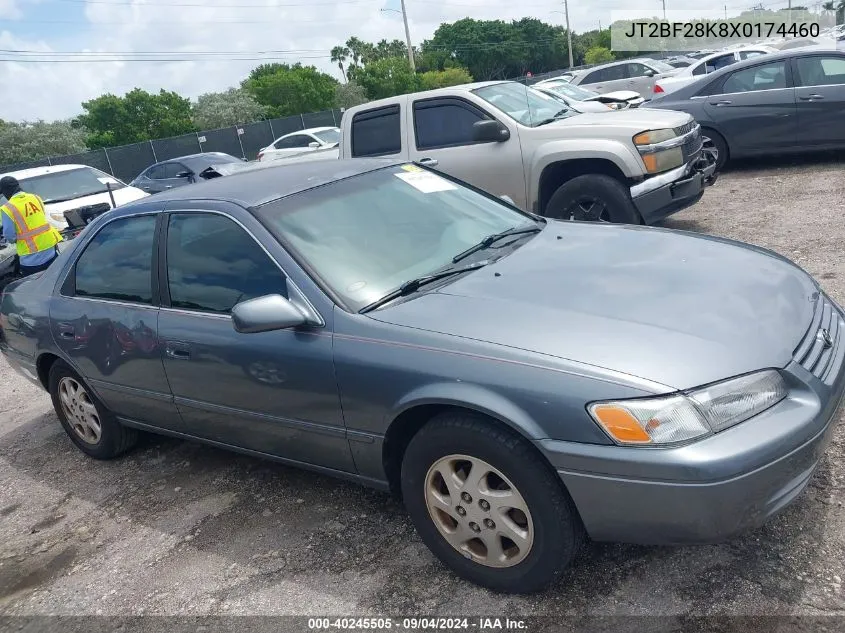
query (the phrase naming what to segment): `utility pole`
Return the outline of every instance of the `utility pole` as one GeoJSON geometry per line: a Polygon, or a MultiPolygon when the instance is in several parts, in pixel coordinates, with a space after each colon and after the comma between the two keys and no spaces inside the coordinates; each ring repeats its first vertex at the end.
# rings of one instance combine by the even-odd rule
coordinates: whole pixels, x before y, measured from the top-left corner
{"type": "Polygon", "coordinates": [[[727,5],[725,5],[725,20],[727,20],[727,5]]]}
{"type": "Polygon", "coordinates": [[[663,18],[665,22],[666,20],[666,0],[662,0],[663,12],[663,18]]]}
{"type": "Polygon", "coordinates": [[[407,45],[409,62],[412,72],[416,72],[415,67],[414,55],[410,35],[406,10],[405,5],[405,0],[401,0],[401,10],[403,19],[407,45]]]}
{"type": "Polygon", "coordinates": [[[566,24],[568,45],[568,49],[569,67],[572,68],[574,64],[573,60],[572,43],[571,32],[568,13],[568,0],[564,0],[564,7],[566,24]]]}

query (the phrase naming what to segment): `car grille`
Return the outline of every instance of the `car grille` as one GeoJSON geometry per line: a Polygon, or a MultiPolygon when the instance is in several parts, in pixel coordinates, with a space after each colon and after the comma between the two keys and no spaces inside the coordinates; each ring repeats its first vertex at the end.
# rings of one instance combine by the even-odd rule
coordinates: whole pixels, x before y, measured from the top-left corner
{"type": "Polygon", "coordinates": [[[696,126],[696,121],[691,121],[686,124],[680,127],[674,128],[674,131],[677,136],[682,136],[692,131],[696,126]]]}
{"type": "Polygon", "coordinates": [[[823,382],[827,382],[834,367],[834,360],[839,353],[841,336],[844,324],[842,316],[832,303],[825,295],[821,294],[817,303],[812,323],[805,336],[794,352],[793,356],[795,361],[823,382]]]}
{"type": "Polygon", "coordinates": [[[688,162],[697,158],[702,148],[703,143],[700,132],[701,131],[697,130],[686,139],[682,147],[683,151],[684,161],[688,162]]]}

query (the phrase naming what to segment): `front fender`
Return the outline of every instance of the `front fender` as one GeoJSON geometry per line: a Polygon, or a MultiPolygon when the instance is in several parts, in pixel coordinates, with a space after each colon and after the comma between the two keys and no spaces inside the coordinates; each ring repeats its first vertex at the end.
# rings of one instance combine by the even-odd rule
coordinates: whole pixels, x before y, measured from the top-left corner
{"type": "Polygon", "coordinates": [[[541,175],[547,166],[560,162],[577,161],[586,159],[603,160],[613,164],[625,177],[630,179],[643,177],[644,168],[640,157],[632,145],[612,139],[586,139],[572,138],[543,143],[531,158],[528,176],[529,189],[528,194],[529,208],[533,208],[539,197],[541,175]]]}
{"type": "Polygon", "coordinates": [[[500,421],[529,439],[543,439],[549,435],[521,408],[500,394],[482,386],[461,381],[430,383],[419,387],[404,395],[387,413],[384,428],[388,427],[401,415],[414,407],[433,404],[454,406],[477,411],[500,421]]]}

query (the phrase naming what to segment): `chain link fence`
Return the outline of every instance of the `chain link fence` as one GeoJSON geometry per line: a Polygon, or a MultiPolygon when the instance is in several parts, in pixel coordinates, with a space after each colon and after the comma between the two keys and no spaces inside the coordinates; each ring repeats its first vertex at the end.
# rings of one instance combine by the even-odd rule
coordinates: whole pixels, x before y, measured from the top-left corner
{"type": "Polygon", "coordinates": [[[56,157],[51,157],[29,162],[0,166],[0,174],[35,167],[69,164],[81,164],[90,166],[112,175],[125,182],[131,181],[149,166],[157,162],[200,152],[222,152],[251,161],[256,159],[259,151],[281,136],[308,128],[328,126],[339,126],[342,114],[339,109],[261,121],[225,128],[198,132],[162,139],[56,157]]]}

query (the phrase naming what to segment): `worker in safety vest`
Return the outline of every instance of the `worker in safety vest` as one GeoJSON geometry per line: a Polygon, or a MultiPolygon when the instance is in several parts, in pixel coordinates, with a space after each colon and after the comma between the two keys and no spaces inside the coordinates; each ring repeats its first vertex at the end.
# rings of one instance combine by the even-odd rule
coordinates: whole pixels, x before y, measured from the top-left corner
{"type": "Polygon", "coordinates": [[[14,177],[6,176],[0,179],[0,193],[7,200],[0,208],[2,215],[2,232],[8,243],[16,242],[21,274],[25,276],[47,269],[57,256],[57,244],[64,239],[61,235],[47,220],[43,202],[39,196],[22,191],[19,182],[14,177]]]}

